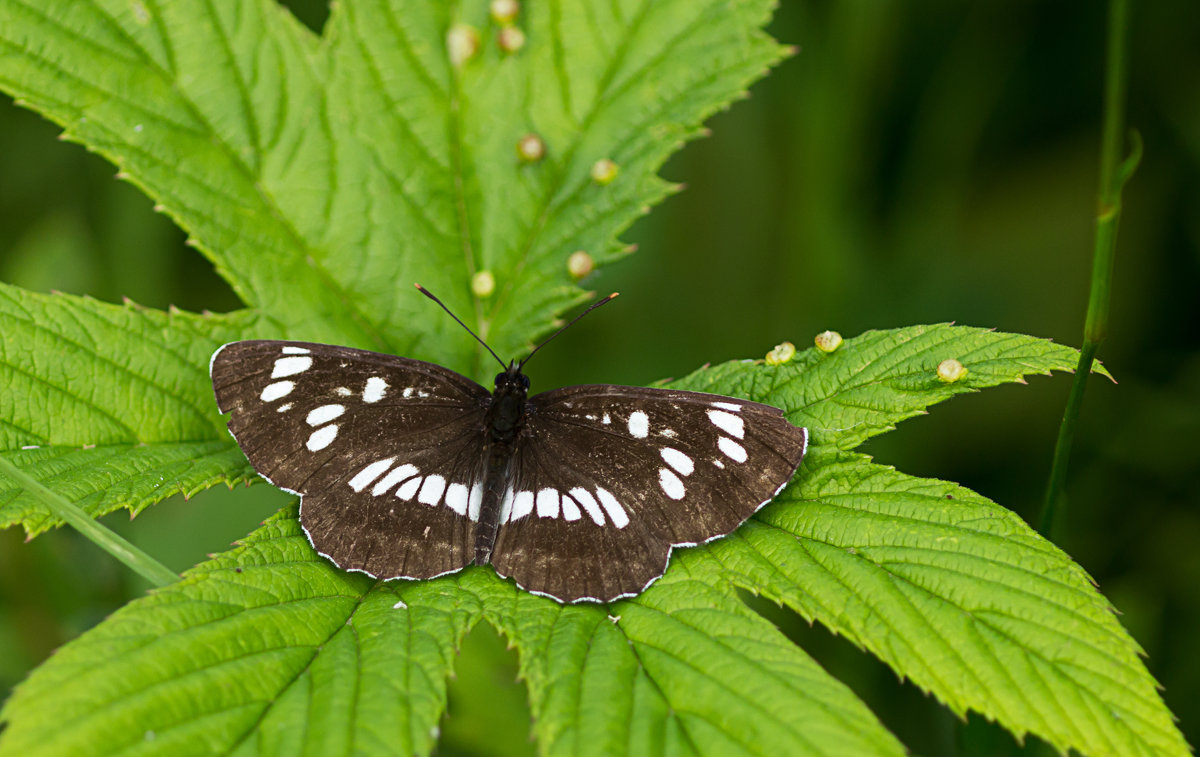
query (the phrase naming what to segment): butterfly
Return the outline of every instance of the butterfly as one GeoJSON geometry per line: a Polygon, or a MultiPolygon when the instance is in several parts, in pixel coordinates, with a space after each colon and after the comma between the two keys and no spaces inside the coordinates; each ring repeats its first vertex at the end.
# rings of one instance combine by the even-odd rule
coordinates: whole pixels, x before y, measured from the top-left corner
{"type": "MultiPolygon", "coordinates": [[[[301,497],[300,522],[314,549],[341,568],[383,579],[428,579],[485,563],[525,590],[563,602],[608,602],[640,593],[665,572],[673,547],[697,545],[731,533],[789,483],[804,455],[809,435],[772,406],[718,395],[666,389],[603,385],[570,386],[529,396],[530,381],[521,369],[551,336],[520,362],[504,363],[491,391],[462,375],[432,363],[358,349],[307,342],[256,340],[227,343],[214,353],[209,367],[219,410],[230,415],[228,428],[257,472],[275,486],[301,497]]],[[[611,294],[575,319],[612,299],[611,294]]]]}

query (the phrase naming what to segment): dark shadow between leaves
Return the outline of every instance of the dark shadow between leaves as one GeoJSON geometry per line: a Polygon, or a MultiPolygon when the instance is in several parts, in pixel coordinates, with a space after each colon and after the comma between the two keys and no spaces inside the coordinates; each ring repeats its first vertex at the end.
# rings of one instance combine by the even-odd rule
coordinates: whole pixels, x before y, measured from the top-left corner
{"type": "Polygon", "coordinates": [[[516,650],[508,647],[503,637],[487,622],[478,622],[464,640],[455,661],[453,676],[448,683],[448,705],[440,725],[441,733],[436,752],[444,757],[505,757],[536,754],[536,745],[531,734],[532,716],[529,706],[529,692],[524,682],[518,680],[518,658],[516,650]]]}

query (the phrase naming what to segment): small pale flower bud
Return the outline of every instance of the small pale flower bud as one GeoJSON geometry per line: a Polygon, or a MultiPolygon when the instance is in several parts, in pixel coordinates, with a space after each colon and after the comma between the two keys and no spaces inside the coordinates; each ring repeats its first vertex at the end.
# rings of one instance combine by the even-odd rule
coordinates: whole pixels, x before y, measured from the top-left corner
{"type": "Polygon", "coordinates": [[[471,290],[476,297],[483,298],[489,297],[494,293],[496,284],[494,276],[489,270],[481,270],[472,277],[471,284],[471,290]]]}
{"type": "Polygon", "coordinates": [[[512,26],[507,26],[500,29],[497,34],[497,43],[501,50],[509,54],[515,53],[523,47],[526,40],[525,35],[518,27],[512,26]]]}
{"type": "Polygon", "coordinates": [[[518,142],[516,148],[519,159],[523,162],[530,163],[539,161],[545,156],[545,144],[541,137],[534,133],[530,133],[522,137],[518,142]]]}
{"type": "Polygon", "coordinates": [[[839,348],[843,341],[842,335],[835,331],[824,331],[816,336],[814,340],[815,345],[821,352],[830,353],[839,348]]]}
{"type": "Polygon", "coordinates": [[[795,344],[785,341],[777,345],[766,355],[765,360],[766,364],[771,365],[781,365],[791,361],[794,357],[796,353],[796,349],[795,344]]]}
{"type": "Polygon", "coordinates": [[[569,274],[576,280],[580,280],[592,272],[594,268],[594,259],[585,251],[580,250],[573,253],[568,257],[567,266],[569,274]]]}
{"type": "Polygon", "coordinates": [[[512,23],[517,17],[519,13],[519,3],[515,0],[493,0],[490,4],[490,15],[495,22],[506,25],[512,23]]]}
{"type": "Polygon", "coordinates": [[[479,48],[479,33],[474,27],[464,24],[456,24],[451,26],[447,33],[446,43],[449,57],[451,62],[455,67],[460,66],[466,61],[475,56],[479,48]]]}
{"type": "Polygon", "coordinates": [[[950,383],[957,382],[968,374],[968,369],[962,363],[955,359],[948,359],[941,362],[937,368],[937,375],[940,380],[946,383],[950,383]]]}
{"type": "Polygon", "coordinates": [[[619,166],[613,161],[607,158],[603,158],[595,162],[592,167],[590,174],[593,181],[598,184],[602,185],[606,185],[612,182],[617,176],[619,172],[619,166]]]}

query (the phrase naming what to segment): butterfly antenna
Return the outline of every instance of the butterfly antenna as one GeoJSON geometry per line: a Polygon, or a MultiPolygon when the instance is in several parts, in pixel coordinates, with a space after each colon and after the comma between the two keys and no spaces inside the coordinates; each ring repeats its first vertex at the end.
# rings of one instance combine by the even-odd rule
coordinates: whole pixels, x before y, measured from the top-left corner
{"type": "Polygon", "coordinates": [[[519,369],[523,367],[532,357],[540,349],[568,328],[577,322],[589,313],[603,305],[608,304],[620,294],[615,292],[593,304],[535,347],[518,365],[519,369]]]}
{"type": "Polygon", "coordinates": [[[460,319],[438,298],[418,283],[413,283],[416,289],[439,305],[452,318],[479,342],[507,371],[508,367],[486,342],[473,331],[460,319]]]}

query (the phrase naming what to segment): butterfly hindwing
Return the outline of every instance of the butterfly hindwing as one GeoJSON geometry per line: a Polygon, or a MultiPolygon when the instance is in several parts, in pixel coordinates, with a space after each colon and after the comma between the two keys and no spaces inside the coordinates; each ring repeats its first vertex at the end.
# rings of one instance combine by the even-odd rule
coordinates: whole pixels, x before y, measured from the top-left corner
{"type": "Polygon", "coordinates": [[[426,578],[464,568],[472,560],[475,526],[469,510],[478,509],[482,488],[482,460],[479,441],[484,435],[484,416],[491,393],[476,383],[437,365],[363,350],[319,344],[263,340],[238,342],[224,346],[213,357],[211,372],[219,410],[231,413],[228,427],[256,470],[275,485],[301,495],[301,522],[315,548],[343,568],[385,577],[426,578]]]}
{"type": "Polygon", "coordinates": [[[230,414],[229,428],[255,469],[272,483],[302,496],[300,521],[315,548],[343,568],[383,578],[429,578],[490,560],[500,575],[513,578],[523,588],[564,601],[609,601],[639,593],[665,571],[672,547],[702,543],[730,533],[777,494],[794,474],[805,452],[808,432],[789,423],[777,408],[718,395],[606,385],[568,387],[525,398],[528,381],[515,363],[499,376],[494,394],[464,377],[433,364],[350,348],[300,342],[249,341],[227,344],[214,355],[211,370],[219,409],[230,414]]]}
{"type": "Polygon", "coordinates": [[[604,600],[636,594],[664,572],[672,547],[701,543],[728,534],[773,497],[791,478],[804,454],[808,432],[789,423],[777,408],[722,396],[669,390],[602,385],[569,387],[541,394],[529,399],[522,443],[502,510],[502,521],[492,560],[498,572],[527,589],[565,601],[604,600]]]}

